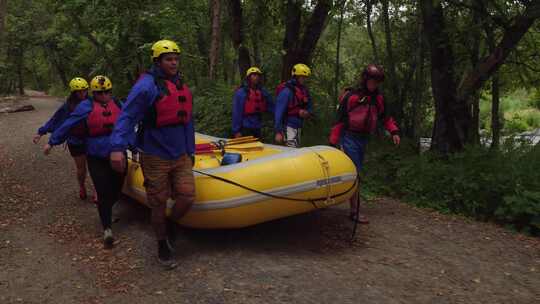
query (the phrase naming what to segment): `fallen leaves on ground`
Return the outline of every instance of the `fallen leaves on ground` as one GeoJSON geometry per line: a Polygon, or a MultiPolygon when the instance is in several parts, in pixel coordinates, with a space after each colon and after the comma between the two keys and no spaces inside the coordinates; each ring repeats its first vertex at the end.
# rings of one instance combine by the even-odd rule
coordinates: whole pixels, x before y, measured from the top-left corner
{"type": "Polygon", "coordinates": [[[126,237],[122,237],[115,242],[115,247],[111,250],[107,250],[103,249],[102,239],[90,232],[88,228],[81,225],[74,216],[67,214],[59,214],[55,222],[47,226],[47,232],[49,236],[59,243],[66,247],[66,256],[70,257],[72,265],[87,269],[96,274],[96,285],[101,288],[114,292],[121,293],[126,293],[135,286],[130,280],[134,277],[130,274],[137,269],[137,265],[135,261],[134,242],[126,237]]]}

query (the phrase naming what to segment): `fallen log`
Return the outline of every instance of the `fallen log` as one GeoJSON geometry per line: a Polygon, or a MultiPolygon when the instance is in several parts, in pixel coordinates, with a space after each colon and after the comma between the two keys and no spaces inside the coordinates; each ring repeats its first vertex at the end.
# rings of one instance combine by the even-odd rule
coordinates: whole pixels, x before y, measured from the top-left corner
{"type": "Polygon", "coordinates": [[[20,105],[18,106],[1,108],[0,111],[0,113],[14,113],[18,112],[31,111],[35,110],[34,106],[30,105],[20,105]]]}

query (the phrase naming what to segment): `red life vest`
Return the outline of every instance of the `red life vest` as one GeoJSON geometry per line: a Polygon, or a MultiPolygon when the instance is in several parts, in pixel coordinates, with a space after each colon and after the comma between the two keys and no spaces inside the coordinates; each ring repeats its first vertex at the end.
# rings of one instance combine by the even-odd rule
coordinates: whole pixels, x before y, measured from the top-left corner
{"type": "Polygon", "coordinates": [[[100,103],[96,101],[92,101],[92,110],[87,119],[86,124],[87,128],[88,136],[93,137],[108,135],[112,133],[115,123],[121,111],[120,106],[114,101],[112,100],[104,104],[100,103]]]}
{"type": "Polygon", "coordinates": [[[298,116],[301,109],[307,109],[308,103],[308,94],[306,89],[299,86],[290,84],[290,83],[285,82],[278,85],[276,89],[276,98],[280,93],[286,86],[293,94],[293,98],[289,102],[287,108],[287,116],[298,116]]]}
{"type": "Polygon", "coordinates": [[[192,114],[193,100],[192,95],[187,85],[183,84],[179,82],[176,84],[166,79],[164,82],[168,95],[161,95],[154,103],[155,122],[154,126],[158,128],[189,123],[192,118],[192,114]]]}
{"type": "Polygon", "coordinates": [[[377,128],[377,122],[380,112],[380,108],[382,105],[382,95],[373,95],[377,97],[367,96],[363,96],[356,93],[348,93],[343,102],[345,102],[348,108],[348,119],[347,123],[349,131],[366,134],[370,134],[375,132],[377,128]]]}
{"type": "Polygon", "coordinates": [[[267,111],[267,106],[262,93],[261,89],[256,89],[246,88],[247,94],[246,100],[244,104],[244,115],[249,115],[262,113],[267,111]]]}

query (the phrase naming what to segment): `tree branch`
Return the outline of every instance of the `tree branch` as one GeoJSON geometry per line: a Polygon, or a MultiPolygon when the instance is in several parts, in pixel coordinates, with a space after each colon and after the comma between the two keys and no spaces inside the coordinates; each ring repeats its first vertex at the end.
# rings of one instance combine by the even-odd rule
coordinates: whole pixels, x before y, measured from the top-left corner
{"type": "Polygon", "coordinates": [[[471,94],[482,86],[485,82],[503,63],[510,53],[514,49],[521,39],[532,25],[536,19],[540,17],[540,1],[535,1],[527,7],[524,13],[516,17],[512,25],[505,31],[502,39],[489,56],[484,59],[475,67],[473,71],[469,73],[459,87],[458,92],[458,101],[466,101],[471,94]]]}

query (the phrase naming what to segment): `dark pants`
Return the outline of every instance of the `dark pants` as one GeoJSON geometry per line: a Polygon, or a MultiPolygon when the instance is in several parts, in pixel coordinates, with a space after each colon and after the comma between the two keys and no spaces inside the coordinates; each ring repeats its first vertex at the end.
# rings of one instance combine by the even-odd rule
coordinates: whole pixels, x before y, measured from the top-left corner
{"type": "Polygon", "coordinates": [[[124,174],[114,171],[111,166],[108,158],[102,158],[94,157],[89,155],[87,158],[88,167],[90,175],[95,186],[98,198],[98,210],[102,225],[104,229],[110,228],[112,220],[112,208],[119,198],[120,193],[123,185],[124,178],[124,174]]]}
{"type": "Polygon", "coordinates": [[[86,146],[84,145],[78,145],[68,144],[67,146],[71,156],[74,157],[76,157],[81,156],[86,154],[86,146]]]}

